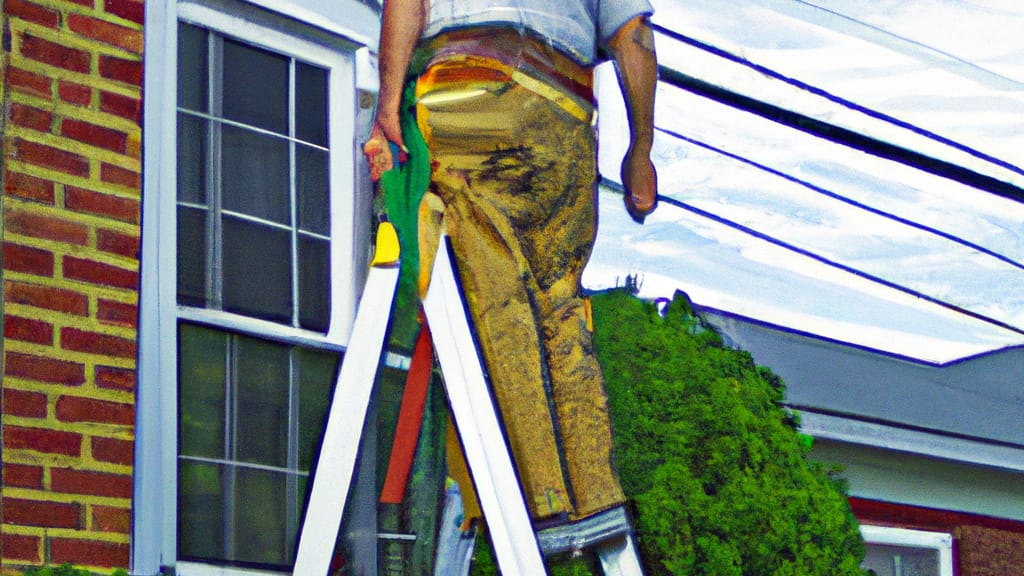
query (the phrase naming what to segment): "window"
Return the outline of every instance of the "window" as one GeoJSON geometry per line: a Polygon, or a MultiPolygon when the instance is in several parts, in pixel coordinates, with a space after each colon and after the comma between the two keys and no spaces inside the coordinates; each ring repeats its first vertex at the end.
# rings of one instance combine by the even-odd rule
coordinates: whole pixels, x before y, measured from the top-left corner
{"type": "Polygon", "coordinates": [[[329,150],[327,98],[328,71],[290,57],[259,48],[186,23],[179,24],[177,206],[178,304],[230,312],[322,332],[328,327],[330,302],[329,150]]]}
{"type": "Polygon", "coordinates": [[[953,576],[952,559],[952,538],[950,534],[913,530],[862,525],[861,531],[866,543],[867,550],[862,567],[871,571],[877,576],[953,576]]]}
{"type": "MultiPolygon", "coordinates": [[[[174,212],[174,346],[176,365],[176,526],[174,546],[176,560],[288,570],[292,563],[310,475],[351,317],[354,266],[352,132],[356,112],[352,45],[309,27],[239,4],[244,19],[196,4],[179,4],[177,28],[176,145],[174,212]]],[[[193,565],[186,573],[204,573],[193,565]]]]}

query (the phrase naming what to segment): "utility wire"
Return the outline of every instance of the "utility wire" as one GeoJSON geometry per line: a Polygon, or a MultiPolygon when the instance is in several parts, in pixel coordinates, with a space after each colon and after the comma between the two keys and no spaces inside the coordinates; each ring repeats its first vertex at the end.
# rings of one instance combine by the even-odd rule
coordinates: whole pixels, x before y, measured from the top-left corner
{"type": "MultiPolygon", "coordinates": [[[[912,296],[965,316],[1020,334],[1024,335],[1024,329],[980,313],[929,295],[917,290],[825,257],[742,224],[671,197],[659,195],[659,201],[742,232],[753,237],[828,266],[854,275],[869,281],[912,296]]],[[[624,193],[624,188],[621,184],[602,177],[601,184],[620,193],[624,193]]]]}
{"type": "MultiPolygon", "coordinates": [[[[1020,202],[1024,202],[1024,189],[976,171],[905,148],[725,89],[668,67],[660,66],[659,71],[662,82],[758,115],[782,124],[828,140],[966,184],[974,188],[1020,202]]],[[[658,32],[670,38],[747,67],[761,74],[775,79],[881,121],[892,124],[1020,175],[1024,176],[1024,169],[1005,161],[905,121],[861,105],[716,47],[658,25],[653,25],[658,32]]]]}
{"type": "Polygon", "coordinates": [[[1024,264],[1008,256],[956,235],[911,220],[871,206],[758,162],[698,140],[661,127],[655,129],[669,136],[686,142],[748,165],[808,189],[816,193],[839,201],[861,210],[880,216],[887,219],[942,238],[971,249],[1000,261],[1020,270],[1024,271],[1024,264]]]}

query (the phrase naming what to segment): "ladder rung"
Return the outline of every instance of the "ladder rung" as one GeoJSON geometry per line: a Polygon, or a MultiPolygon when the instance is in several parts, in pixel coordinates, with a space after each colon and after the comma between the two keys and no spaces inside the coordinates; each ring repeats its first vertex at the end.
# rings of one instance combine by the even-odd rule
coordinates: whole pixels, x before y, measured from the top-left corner
{"type": "Polygon", "coordinates": [[[595,544],[615,537],[629,534],[631,530],[629,520],[623,507],[616,507],[578,521],[565,525],[542,530],[537,533],[539,543],[545,555],[549,555],[577,551],[595,544]]]}

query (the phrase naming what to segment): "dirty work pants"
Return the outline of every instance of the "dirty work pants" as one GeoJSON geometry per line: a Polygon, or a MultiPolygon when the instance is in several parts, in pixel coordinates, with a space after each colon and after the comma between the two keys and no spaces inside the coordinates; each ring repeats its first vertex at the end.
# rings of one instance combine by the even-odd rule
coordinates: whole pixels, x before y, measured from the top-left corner
{"type": "Polygon", "coordinates": [[[453,249],[461,282],[532,517],[539,518],[561,513],[579,519],[621,503],[625,499],[611,463],[612,440],[602,374],[594,354],[579,280],[596,236],[596,153],[590,101],[562,91],[560,87],[527,77],[495,60],[473,56],[434,63],[421,76],[417,85],[417,118],[434,162],[431,189],[443,202],[443,218],[453,249]]]}

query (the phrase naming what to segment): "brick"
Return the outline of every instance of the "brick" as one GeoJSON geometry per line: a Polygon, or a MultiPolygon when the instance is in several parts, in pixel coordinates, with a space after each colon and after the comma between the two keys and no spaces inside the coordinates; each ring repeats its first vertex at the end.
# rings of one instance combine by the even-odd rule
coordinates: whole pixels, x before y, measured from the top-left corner
{"type": "Polygon", "coordinates": [[[137,289],[138,281],[138,275],[136,271],[94,261],[70,256],[63,256],[63,272],[66,279],[75,280],[98,285],[129,289],[137,289]]]}
{"type": "Polygon", "coordinates": [[[134,328],[137,327],[138,310],[136,305],[108,300],[100,299],[98,303],[97,313],[97,317],[100,322],[104,324],[114,325],[134,328]]]}
{"type": "Polygon", "coordinates": [[[132,494],[132,479],[131,475],[125,475],[88,471],[84,471],[65,468],[52,468],[51,473],[51,490],[58,493],[96,496],[118,498],[130,498],[132,494]]]}
{"type": "Polygon", "coordinates": [[[65,117],[61,124],[61,135],[94,146],[120,153],[125,153],[127,137],[125,133],[86,122],[65,117]]]}
{"type": "Polygon", "coordinates": [[[125,169],[111,164],[103,163],[101,167],[101,173],[100,177],[102,181],[110,183],[125,186],[134,189],[141,189],[141,175],[137,172],[125,169]]]}
{"type": "Polygon", "coordinates": [[[141,54],[143,47],[143,38],[142,31],[81,14],[68,14],[67,23],[69,29],[79,34],[106,44],[115,46],[136,54],[141,54]]]}
{"type": "Polygon", "coordinates": [[[19,103],[12,103],[10,107],[10,120],[11,124],[42,132],[50,132],[53,119],[53,113],[19,103]]]}
{"type": "Polygon", "coordinates": [[[86,245],[89,239],[88,228],[84,225],[68,221],[62,218],[40,214],[23,210],[13,209],[5,213],[5,222],[6,232],[78,245],[86,245]]]}
{"type": "Polygon", "coordinates": [[[5,360],[5,375],[23,379],[67,386],[81,386],[85,381],[85,368],[83,364],[56,359],[48,357],[31,355],[13,352],[7,352],[5,360]]]}
{"type": "Polygon", "coordinates": [[[126,257],[127,258],[139,260],[140,240],[138,235],[130,234],[126,234],[119,232],[100,228],[97,232],[97,248],[101,251],[126,257]]]}
{"type": "Polygon", "coordinates": [[[37,466],[14,464],[5,462],[2,469],[4,486],[37,489],[43,488],[43,467],[37,466]]]}
{"type": "Polygon", "coordinates": [[[129,545],[97,541],[62,538],[50,538],[50,561],[54,564],[72,563],[78,566],[103,567],[112,568],[127,567],[129,559],[129,545]]]}
{"type": "Polygon", "coordinates": [[[122,221],[136,224],[140,223],[141,207],[140,202],[136,199],[120,197],[70,186],[65,186],[65,206],[74,211],[109,217],[122,221]]]}
{"type": "Polygon", "coordinates": [[[51,28],[56,28],[60,20],[59,13],[53,10],[45,8],[34,3],[23,0],[5,0],[4,5],[4,11],[8,17],[18,18],[51,28]]]}
{"type": "Polygon", "coordinates": [[[7,302],[16,303],[81,316],[88,316],[88,297],[81,293],[65,289],[24,282],[4,281],[4,297],[7,302]]]}
{"type": "Polygon", "coordinates": [[[1017,526],[1015,531],[1001,530],[983,526],[960,526],[957,530],[957,541],[962,574],[973,576],[991,576],[1020,575],[1024,570],[1024,535],[1017,526]]]}
{"type": "Polygon", "coordinates": [[[67,81],[59,81],[58,86],[58,94],[63,101],[82,106],[87,106],[91,103],[92,97],[92,90],[90,87],[67,81]]]}
{"type": "Polygon", "coordinates": [[[27,200],[39,202],[50,205],[54,205],[55,195],[55,187],[52,181],[24,174],[7,171],[4,183],[5,194],[27,200]]]}
{"type": "Polygon", "coordinates": [[[134,425],[135,409],[133,405],[129,404],[65,395],[58,399],[56,405],[56,418],[63,422],[87,422],[120,425],[134,425]]]}
{"type": "Polygon", "coordinates": [[[3,498],[3,518],[5,524],[51,528],[82,529],[80,506],[76,504],[38,501],[23,499],[3,498]]]}
{"type": "Polygon", "coordinates": [[[12,66],[7,69],[7,80],[8,84],[14,91],[26,94],[48,98],[52,97],[52,79],[48,77],[18,68],[12,66]]]}
{"type": "MultiPolygon", "coordinates": [[[[142,118],[142,110],[141,99],[104,91],[100,91],[100,110],[107,113],[114,114],[141,124],[142,118]]],[[[138,6],[143,6],[140,2],[138,6]]]]}
{"type": "Polygon", "coordinates": [[[19,138],[11,139],[11,158],[35,165],[56,170],[71,175],[85,178],[89,177],[89,161],[81,155],[43,144],[27,141],[19,138]]]}
{"type": "Polygon", "coordinates": [[[136,384],[136,371],[131,369],[97,365],[94,371],[94,378],[95,384],[98,388],[125,391],[134,391],[136,384]]]}
{"type": "Polygon", "coordinates": [[[41,545],[41,538],[34,536],[27,536],[11,534],[4,532],[0,536],[0,547],[3,551],[3,558],[6,565],[6,561],[22,561],[39,564],[42,560],[40,553],[41,545]]]}
{"type": "MultiPolygon", "coordinates": [[[[41,393],[25,391],[13,389],[5,389],[3,395],[3,410],[5,415],[17,416],[31,418],[45,418],[48,413],[48,399],[46,395],[41,393]]],[[[6,483],[6,471],[4,477],[6,483]]]]}
{"type": "Polygon", "coordinates": [[[11,242],[3,242],[4,270],[25,273],[40,276],[52,277],[54,269],[54,256],[50,251],[21,245],[11,242]]]}
{"type": "Polygon", "coordinates": [[[135,0],[104,0],[104,10],[108,13],[112,14],[141,25],[144,24],[144,6],[143,2],[135,0]]]}
{"type": "Polygon", "coordinates": [[[136,342],[130,339],[73,328],[66,327],[61,329],[60,336],[62,349],[68,350],[124,358],[134,358],[136,354],[136,342]]]}
{"type": "Polygon", "coordinates": [[[134,461],[134,443],[130,441],[108,438],[93,437],[92,442],[92,457],[98,461],[121,465],[132,465],[134,461]]]}
{"type": "Polygon", "coordinates": [[[4,425],[3,446],[4,451],[18,449],[77,457],[81,455],[82,436],[76,433],[60,431],[42,428],[30,428],[4,425]]]}
{"type": "Polygon", "coordinates": [[[99,66],[99,73],[105,78],[121,82],[135,86],[141,86],[142,80],[142,63],[137,60],[129,60],[105,55],[100,57],[99,66]]]}
{"type": "Polygon", "coordinates": [[[22,55],[30,59],[53,66],[81,73],[89,73],[91,65],[91,55],[87,51],[73,48],[45,40],[38,37],[25,34],[22,40],[21,47],[22,55]]]}
{"type": "Polygon", "coordinates": [[[131,517],[130,509],[124,508],[118,508],[103,506],[94,506],[92,509],[92,529],[102,532],[126,534],[130,533],[131,517]]]}
{"type": "Polygon", "coordinates": [[[4,325],[3,329],[4,337],[8,339],[33,343],[38,344],[51,345],[53,342],[53,325],[47,322],[10,315],[4,315],[4,325]]]}

